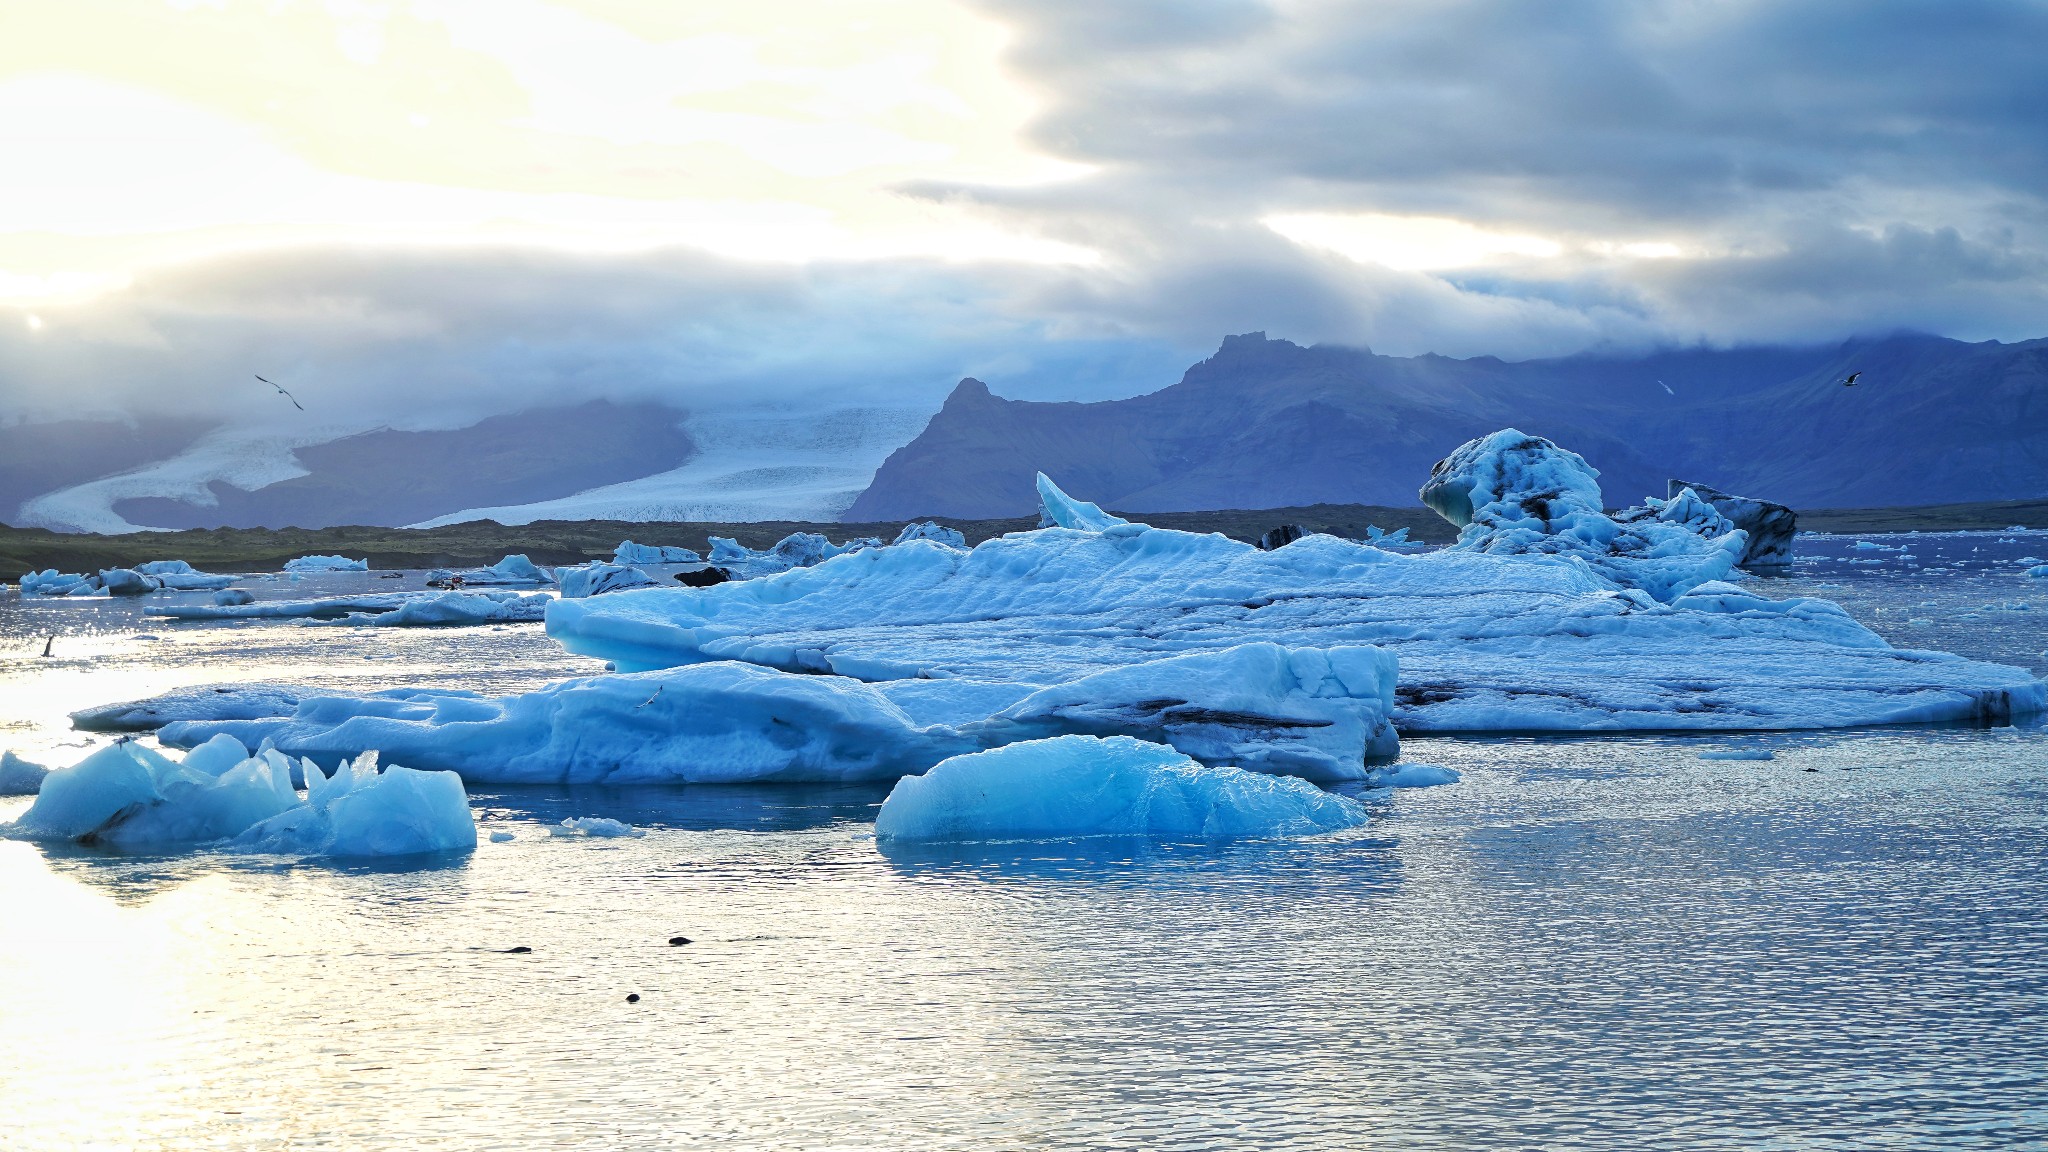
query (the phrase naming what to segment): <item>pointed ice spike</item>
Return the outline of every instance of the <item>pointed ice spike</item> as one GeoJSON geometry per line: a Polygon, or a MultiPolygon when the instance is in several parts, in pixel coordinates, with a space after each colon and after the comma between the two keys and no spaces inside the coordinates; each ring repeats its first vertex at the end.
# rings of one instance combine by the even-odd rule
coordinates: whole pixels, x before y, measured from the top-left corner
{"type": "Polygon", "coordinates": [[[1091,532],[1097,532],[1130,522],[1105,512],[1095,504],[1071,498],[1056,486],[1043,472],[1036,474],[1036,487],[1040,496],[1043,519],[1059,527],[1091,532]]]}

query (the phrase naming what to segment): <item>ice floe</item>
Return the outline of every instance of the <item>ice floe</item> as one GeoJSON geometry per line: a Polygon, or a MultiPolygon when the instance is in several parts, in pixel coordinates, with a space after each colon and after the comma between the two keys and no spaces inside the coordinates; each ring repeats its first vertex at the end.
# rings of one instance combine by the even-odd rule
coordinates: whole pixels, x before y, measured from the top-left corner
{"type": "Polygon", "coordinates": [[[1437,786],[1459,782],[1463,778],[1458,771],[1446,767],[1420,763],[1401,763],[1372,769],[1366,776],[1366,783],[1372,787],[1408,789],[1437,786]]]}
{"type": "Polygon", "coordinates": [[[467,587],[482,586],[534,586],[554,583],[556,579],[553,571],[534,564],[524,554],[506,555],[496,564],[488,567],[456,570],[435,568],[426,575],[427,582],[433,586],[467,587]]]}
{"type": "Polygon", "coordinates": [[[211,844],[228,850],[347,857],[403,855],[474,848],[476,834],[461,781],[452,774],[418,772],[395,766],[378,773],[374,753],[342,766],[331,779],[309,763],[296,766],[309,784],[303,800],[293,786],[294,765],[273,750],[250,756],[243,747],[223,741],[210,743],[177,762],[133,742],[123,741],[98,750],[75,765],[49,772],[32,807],[0,832],[19,839],[74,841],[137,851],[211,844]]]}
{"type": "Polygon", "coordinates": [[[556,824],[547,827],[547,831],[554,837],[617,838],[642,838],[646,835],[645,831],[614,819],[602,817],[568,817],[556,824]]]}
{"type": "Polygon", "coordinates": [[[834,557],[882,547],[879,538],[857,538],[840,545],[833,545],[827,537],[816,533],[800,532],[789,535],[765,551],[750,549],[729,538],[709,537],[711,549],[706,562],[725,571],[735,579],[746,580],[812,566],[834,557]]]}
{"type": "Polygon", "coordinates": [[[61,572],[55,569],[24,574],[19,583],[24,596],[60,597],[102,595],[122,597],[139,596],[164,591],[207,591],[223,589],[236,582],[239,577],[198,572],[185,561],[148,561],[130,568],[105,569],[91,576],[61,572]]]}
{"type": "Polygon", "coordinates": [[[11,751],[0,752],[0,796],[12,796],[33,795],[39,791],[48,769],[19,757],[11,751]]]}
{"type": "Polygon", "coordinates": [[[148,732],[178,720],[197,719],[250,719],[291,714],[313,691],[293,685],[276,684],[214,685],[187,687],[146,699],[117,702],[70,712],[71,725],[78,730],[102,732],[148,732]]]}
{"type": "Polygon", "coordinates": [[[291,560],[284,565],[284,571],[291,573],[303,573],[367,571],[369,567],[367,559],[355,559],[332,555],[310,555],[291,560]]]}
{"type": "Polygon", "coordinates": [[[374,748],[419,767],[453,769],[472,782],[711,782],[886,779],[917,772],[958,753],[1061,734],[1132,735],[1168,744],[1197,759],[1326,780],[1357,779],[1371,762],[1396,756],[1399,745],[1387,717],[1394,680],[1394,662],[1378,649],[1345,646],[1300,653],[1264,643],[1108,668],[1060,684],[913,679],[871,684],[843,675],[799,675],[727,660],[652,672],[569,680],[530,693],[490,699],[459,691],[400,689],[364,697],[309,697],[289,717],[190,719],[161,729],[160,741],[185,748],[222,734],[326,761],[374,748]]]}
{"type": "MultiPolygon", "coordinates": [[[[1111,669],[1263,641],[1294,652],[1373,645],[1399,658],[1394,720],[1413,731],[1747,730],[1999,719],[2043,709],[2048,687],[2022,669],[1891,647],[1832,602],[1810,598],[1768,599],[1717,579],[1742,553],[1739,531],[1702,536],[1676,519],[1622,525],[1605,516],[1590,468],[1547,442],[1517,435],[1488,437],[1496,452],[1461,451],[1436,472],[1431,495],[1453,511],[1470,504],[1460,545],[1411,557],[1320,534],[1269,552],[1221,537],[1130,525],[1041,482],[1047,518],[1062,526],[997,538],[966,552],[921,542],[859,552],[765,579],[697,589],[653,589],[549,605],[548,632],[568,648],[633,671],[722,659],[884,683],[928,680],[1048,688],[1111,669]]],[[[1678,517],[1698,517],[1704,502],[1676,501],[1678,517]]]]}
{"type": "Polygon", "coordinates": [[[1362,805],[1299,780],[1198,763],[1167,747],[1126,737],[1065,736],[1019,743],[947,759],[923,775],[899,780],[879,810],[875,833],[878,841],[958,842],[1116,837],[1179,839],[1267,838],[1316,834],[1360,826],[1368,819],[1362,805]]]}
{"type": "Polygon", "coordinates": [[[555,598],[547,594],[487,590],[378,593],[350,596],[213,605],[180,604],[145,607],[145,615],[188,621],[276,619],[295,619],[381,626],[434,626],[537,621],[543,618],[546,605],[555,598]]]}
{"type": "Polygon", "coordinates": [[[912,540],[927,540],[961,549],[966,548],[966,537],[956,529],[941,525],[933,521],[906,524],[894,539],[893,544],[902,544],[912,540]]]}
{"type": "Polygon", "coordinates": [[[659,546],[641,545],[628,540],[620,543],[615,549],[613,564],[621,566],[639,565],[698,564],[704,560],[695,550],[677,546],[659,546]]]}
{"type": "Polygon", "coordinates": [[[660,582],[639,568],[600,561],[593,561],[583,565],[556,569],[560,593],[563,597],[577,598],[633,589],[662,586],[660,582]]]}

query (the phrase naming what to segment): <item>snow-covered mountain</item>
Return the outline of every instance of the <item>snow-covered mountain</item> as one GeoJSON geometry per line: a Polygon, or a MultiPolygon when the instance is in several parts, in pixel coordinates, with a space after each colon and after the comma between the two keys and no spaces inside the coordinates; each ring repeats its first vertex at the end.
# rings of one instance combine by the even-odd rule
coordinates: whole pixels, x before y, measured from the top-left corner
{"type": "Polygon", "coordinates": [[[1171,387],[1141,397],[1096,403],[1038,403],[1001,399],[979,381],[964,380],[920,436],[890,457],[845,515],[848,520],[1011,516],[1030,512],[1033,473],[1041,470],[1108,507],[1133,512],[1272,507],[1330,502],[1408,505],[1433,463],[1466,439],[1508,426],[1572,445],[1600,464],[1602,490],[1618,505],[1661,494],[1671,476],[1804,507],[1865,507],[2048,496],[2048,341],[1972,343],[1910,335],[1807,348],[1690,349],[1636,356],[1590,355],[1514,363],[1491,358],[1389,357],[1342,347],[1303,347],[1255,333],[1233,337],[1171,387]]]}

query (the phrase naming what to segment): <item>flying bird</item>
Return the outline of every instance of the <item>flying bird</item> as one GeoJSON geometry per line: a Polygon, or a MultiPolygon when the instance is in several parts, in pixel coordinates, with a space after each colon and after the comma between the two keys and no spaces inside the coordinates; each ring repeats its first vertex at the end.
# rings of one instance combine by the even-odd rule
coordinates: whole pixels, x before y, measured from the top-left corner
{"type": "Polygon", "coordinates": [[[1850,374],[1842,383],[1844,387],[1852,387],[1856,386],[1861,373],[1858,371],[1850,374]]]}
{"type": "Polygon", "coordinates": [[[1669,394],[1675,398],[1676,394],[1665,382],[1660,380],[1656,382],[1669,394]]]}
{"type": "Polygon", "coordinates": [[[301,412],[305,410],[292,394],[281,386],[257,374],[256,379],[269,385],[292,402],[301,412]]]}

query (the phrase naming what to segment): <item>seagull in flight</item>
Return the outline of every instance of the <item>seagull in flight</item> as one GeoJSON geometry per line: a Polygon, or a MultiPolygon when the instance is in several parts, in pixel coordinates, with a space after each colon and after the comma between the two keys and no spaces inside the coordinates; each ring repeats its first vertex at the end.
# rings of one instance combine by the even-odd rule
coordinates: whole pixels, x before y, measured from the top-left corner
{"type": "Polygon", "coordinates": [[[1842,383],[1844,387],[1852,387],[1856,386],[1861,374],[1859,370],[1851,373],[1842,383]]]}
{"type": "Polygon", "coordinates": [[[1669,394],[1675,398],[1676,394],[1665,382],[1660,380],[1656,382],[1669,394]]]}
{"type": "Polygon", "coordinates": [[[292,394],[281,386],[257,374],[255,378],[264,383],[269,385],[292,402],[301,412],[305,410],[292,394]]]}

